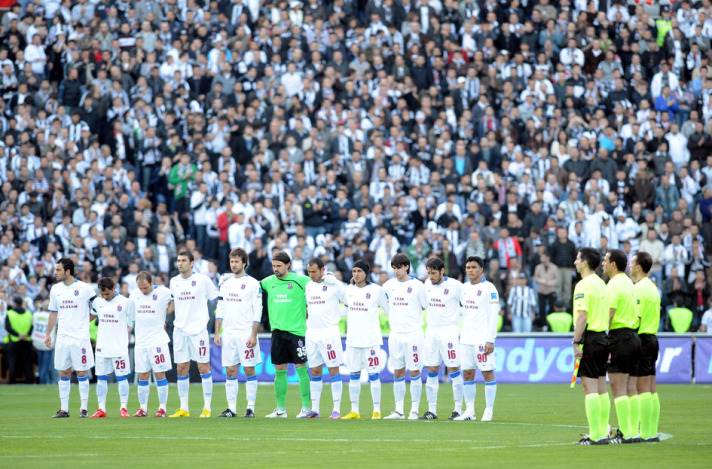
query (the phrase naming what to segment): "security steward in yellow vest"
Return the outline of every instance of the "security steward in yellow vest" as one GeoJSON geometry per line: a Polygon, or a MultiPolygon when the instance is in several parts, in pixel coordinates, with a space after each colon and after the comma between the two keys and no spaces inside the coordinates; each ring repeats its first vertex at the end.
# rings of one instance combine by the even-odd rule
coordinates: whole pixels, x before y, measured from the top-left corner
{"type": "Polygon", "coordinates": [[[34,383],[33,361],[31,335],[33,327],[32,322],[33,317],[31,313],[23,307],[23,300],[19,296],[14,298],[13,304],[13,308],[8,311],[5,321],[5,328],[7,332],[6,341],[6,345],[8,352],[8,362],[10,370],[9,383],[13,384],[17,383],[17,379],[20,375],[24,376],[25,383],[30,384],[34,383]]]}

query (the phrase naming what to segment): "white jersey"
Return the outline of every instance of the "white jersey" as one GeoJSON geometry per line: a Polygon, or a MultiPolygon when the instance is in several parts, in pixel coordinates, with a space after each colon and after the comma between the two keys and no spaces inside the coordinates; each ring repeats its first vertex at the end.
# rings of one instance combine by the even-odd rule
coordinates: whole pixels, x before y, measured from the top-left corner
{"type": "Polygon", "coordinates": [[[96,348],[96,357],[118,357],[127,355],[128,351],[128,327],[133,325],[135,316],[134,311],[134,305],[131,300],[121,295],[117,294],[111,301],[107,301],[101,297],[96,298],[93,303],[94,315],[98,316],[98,326],[96,348]]]}
{"type": "Polygon", "coordinates": [[[408,280],[402,282],[395,278],[388,280],[383,287],[388,297],[389,303],[389,316],[390,328],[392,332],[401,333],[408,333],[418,331],[422,333],[423,323],[423,309],[426,309],[428,305],[424,284],[414,277],[411,276],[408,280]]]}
{"type": "Polygon", "coordinates": [[[487,343],[494,343],[496,336],[500,309],[499,296],[496,287],[490,282],[483,278],[481,283],[473,284],[469,282],[462,286],[462,298],[464,319],[461,333],[460,342],[467,345],[479,345],[487,343]]]}
{"type": "Polygon", "coordinates": [[[69,337],[82,340],[89,340],[90,336],[89,327],[92,299],[97,296],[95,290],[88,284],[75,280],[72,284],[66,285],[62,282],[56,283],[51,287],[49,309],[50,312],[57,312],[57,322],[58,326],[57,337],[69,337]]]}
{"type": "Polygon", "coordinates": [[[313,281],[307,283],[305,289],[305,294],[307,305],[307,330],[320,330],[337,327],[343,315],[343,311],[340,303],[346,304],[346,288],[344,284],[338,280],[332,285],[327,285],[323,279],[321,283],[317,283],[313,281]]]}
{"type": "Polygon", "coordinates": [[[220,289],[220,300],[217,306],[216,319],[222,319],[223,333],[240,333],[251,332],[255,322],[260,323],[262,316],[262,290],[259,281],[247,274],[237,278],[233,275],[223,283],[220,289]]]}
{"type": "Polygon", "coordinates": [[[428,301],[427,314],[427,328],[436,328],[458,326],[460,315],[460,311],[461,291],[462,285],[458,280],[446,277],[438,284],[434,286],[429,278],[425,283],[425,287],[428,301]]]}
{"type": "Polygon", "coordinates": [[[209,318],[208,303],[216,300],[219,295],[219,291],[210,278],[203,274],[193,272],[188,278],[184,278],[180,275],[173,277],[170,282],[170,290],[175,302],[175,319],[174,326],[180,329],[187,335],[199,334],[206,329],[209,318]]]}
{"type": "Polygon", "coordinates": [[[147,295],[143,294],[140,289],[136,288],[130,293],[129,297],[133,303],[135,312],[135,344],[137,348],[144,348],[161,346],[170,342],[170,338],[165,330],[166,314],[168,307],[173,300],[170,290],[164,286],[157,286],[147,295]]]}
{"type": "Polygon", "coordinates": [[[379,306],[387,313],[389,309],[387,296],[383,288],[376,284],[371,283],[363,287],[352,285],[346,287],[346,304],[348,308],[347,317],[347,333],[346,344],[352,347],[365,348],[383,344],[379,318],[379,306]]]}

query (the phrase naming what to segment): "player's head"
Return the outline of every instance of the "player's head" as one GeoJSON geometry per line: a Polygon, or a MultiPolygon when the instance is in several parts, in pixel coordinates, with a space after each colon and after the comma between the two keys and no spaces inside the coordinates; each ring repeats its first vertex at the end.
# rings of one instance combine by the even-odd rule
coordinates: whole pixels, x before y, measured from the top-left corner
{"type": "Polygon", "coordinates": [[[621,250],[614,249],[607,251],[602,264],[604,274],[611,277],[620,272],[625,272],[627,264],[627,255],[621,250]]]}
{"type": "Polygon", "coordinates": [[[61,258],[57,263],[55,269],[55,276],[58,282],[62,282],[66,280],[71,277],[74,277],[75,266],[73,260],[69,258],[61,258]]]}
{"type": "Polygon", "coordinates": [[[368,283],[368,278],[370,274],[370,268],[368,264],[361,260],[357,260],[354,264],[352,268],[352,275],[354,283],[358,286],[363,286],[368,283]]]}
{"type": "Polygon", "coordinates": [[[652,256],[646,252],[642,251],[636,253],[632,258],[630,264],[630,270],[631,274],[634,278],[638,279],[648,274],[651,268],[653,263],[652,256]]]}
{"type": "Polygon", "coordinates": [[[440,258],[434,257],[427,261],[426,265],[426,269],[429,277],[432,283],[436,285],[442,282],[445,276],[445,269],[443,261],[440,258]]]}
{"type": "Polygon", "coordinates": [[[112,300],[116,294],[115,289],[116,285],[114,281],[111,277],[103,277],[99,279],[98,284],[97,284],[100,292],[100,296],[104,299],[108,301],[112,300]]]}
{"type": "Polygon", "coordinates": [[[595,249],[588,247],[584,247],[579,250],[577,257],[574,264],[578,273],[583,273],[587,268],[594,272],[600,264],[600,253],[595,249]]]}
{"type": "Polygon", "coordinates": [[[396,277],[400,280],[405,280],[408,276],[410,272],[411,263],[409,258],[406,254],[402,253],[398,253],[393,256],[391,263],[391,267],[394,269],[396,277]]]}
{"type": "Polygon", "coordinates": [[[307,272],[312,281],[319,283],[322,279],[325,272],[325,268],[324,263],[319,257],[314,257],[309,260],[307,267],[307,272]]]}
{"type": "Polygon", "coordinates": [[[471,256],[466,259],[466,274],[469,280],[474,283],[481,281],[484,271],[484,262],[480,257],[476,256],[471,256]]]}
{"type": "Polygon", "coordinates": [[[288,275],[291,263],[291,259],[287,253],[283,251],[279,251],[274,254],[272,260],[272,266],[274,275],[281,279],[288,275]]]}
{"type": "Polygon", "coordinates": [[[148,271],[143,270],[138,273],[136,279],[137,285],[142,294],[147,295],[154,289],[153,283],[152,274],[148,271]]]}
{"type": "Polygon", "coordinates": [[[248,256],[246,252],[243,248],[236,248],[231,251],[229,255],[230,265],[231,271],[236,275],[240,276],[244,275],[244,271],[247,265],[248,260],[248,256]]]}
{"type": "Polygon", "coordinates": [[[180,275],[190,274],[192,271],[194,262],[194,258],[193,254],[189,251],[181,251],[177,257],[177,265],[180,275]]]}

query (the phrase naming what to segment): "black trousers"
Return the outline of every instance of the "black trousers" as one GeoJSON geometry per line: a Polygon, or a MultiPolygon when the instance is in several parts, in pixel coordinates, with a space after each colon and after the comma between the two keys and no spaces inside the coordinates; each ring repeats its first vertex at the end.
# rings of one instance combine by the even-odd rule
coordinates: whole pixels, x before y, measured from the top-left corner
{"type": "Polygon", "coordinates": [[[28,341],[21,341],[17,342],[9,342],[6,346],[8,353],[8,361],[10,370],[9,381],[10,384],[16,384],[19,377],[24,377],[24,383],[29,384],[34,384],[33,362],[32,351],[32,343],[28,341]]]}

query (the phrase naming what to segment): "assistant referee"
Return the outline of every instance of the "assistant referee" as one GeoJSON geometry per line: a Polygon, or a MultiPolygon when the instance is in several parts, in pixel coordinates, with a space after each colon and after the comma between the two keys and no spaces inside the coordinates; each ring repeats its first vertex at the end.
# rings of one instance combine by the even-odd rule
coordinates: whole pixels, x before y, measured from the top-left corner
{"type": "Polygon", "coordinates": [[[263,304],[267,309],[272,332],[271,349],[271,360],[275,367],[275,393],[278,407],[266,418],[287,418],[286,397],[288,385],[287,376],[288,363],[294,363],[297,371],[302,402],[302,408],[297,418],[305,418],[310,409],[310,385],[307,364],[307,355],[305,341],[307,308],[306,304],[305,287],[311,278],[290,272],[291,260],[286,252],[280,251],[273,254],[272,265],[274,274],[262,280],[263,304]]]}
{"type": "Polygon", "coordinates": [[[609,315],[606,284],[595,272],[600,263],[600,255],[596,249],[586,247],[579,250],[574,264],[582,279],[575,287],[573,302],[575,328],[573,342],[574,356],[581,361],[578,375],[581,379],[584,391],[586,413],[589,425],[589,434],[578,442],[582,445],[597,445],[608,444],[607,433],[610,404],[606,384],[606,370],[609,351],[606,333],[609,315]]]}
{"type": "Polygon", "coordinates": [[[660,442],[657,432],[660,412],[660,405],[656,389],[656,370],[655,366],[659,350],[657,334],[660,320],[660,308],[661,300],[659,291],[648,275],[653,262],[650,254],[646,252],[638,252],[632,257],[630,265],[630,271],[635,283],[634,292],[640,323],[638,333],[641,340],[642,352],[638,367],[637,388],[639,394],[640,416],[640,436],[644,442],[660,442]]]}

